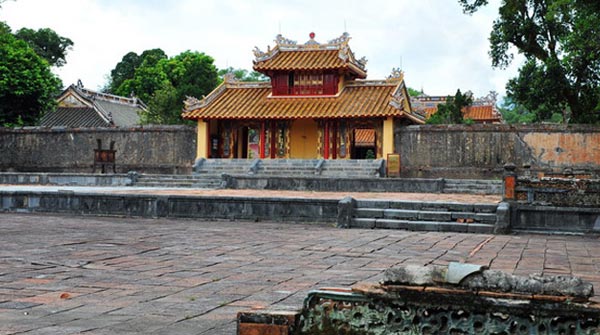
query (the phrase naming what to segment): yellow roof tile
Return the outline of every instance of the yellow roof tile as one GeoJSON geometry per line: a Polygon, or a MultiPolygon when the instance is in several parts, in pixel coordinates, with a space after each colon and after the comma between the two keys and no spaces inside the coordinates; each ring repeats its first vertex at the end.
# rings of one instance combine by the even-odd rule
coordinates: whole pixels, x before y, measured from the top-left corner
{"type": "Polygon", "coordinates": [[[336,96],[318,97],[314,96],[308,97],[304,96],[292,97],[271,96],[271,87],[265,84],[261,85],[250,83],[223,84],[202,101],[187,106],[183,117],[187,119],[288,119],[311,118],[345,118],[406,116],[422,124],[410,111],[404,111],[389,104],[393,95],[400,87],[400,82],[387,82],[383,81],[375,82],[363,81],[365,82],[356,82],[346,87],[336,96]]]}

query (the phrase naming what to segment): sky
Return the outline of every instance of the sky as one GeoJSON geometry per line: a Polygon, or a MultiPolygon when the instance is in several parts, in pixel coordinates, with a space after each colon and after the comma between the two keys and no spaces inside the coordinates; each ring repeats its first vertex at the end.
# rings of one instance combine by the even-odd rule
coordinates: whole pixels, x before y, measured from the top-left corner
{"type": "Polygon", "coordinates": [[[275,36],[280,33],[285,37],[304,44],[312,31],[316,34],[315,40],[322,43],[338,37],[346,30],[351,36],[350,46],[357,58],[367,57],[368,79],[382,79],[388,76],[394,67],[404,70],[406,85],[432,95],[453,95],[457,89],[474,92],[477,97],[486,95],[492,90],[504,95],[506,82],[516,75],[519,63],[515,62],[506,70],[492,68],[489,56],[489,36],[501,0],[491,0],[489,6],[470,16],[463,14],[457,0],[347,0],[343,1],[305,0],[103,0],[7,0],[0,9],[0,21],[4,21],[15,31],[23,27],[36,29],[48,27],[74,42],[73,49],[68,53],[66,66],[54,69],[66,87],[80,79],[87,88],[98,89],[105,85],[110,72],[126,53],[132,51],[140,54],[146,49],[161,48],[171,57],[187,50],[203,52],[215,59],[215,65],[220,69],[230,67],[251,70],[254,57],[252,50],[255,46],[264,51],[274,44],[275,36]]]}

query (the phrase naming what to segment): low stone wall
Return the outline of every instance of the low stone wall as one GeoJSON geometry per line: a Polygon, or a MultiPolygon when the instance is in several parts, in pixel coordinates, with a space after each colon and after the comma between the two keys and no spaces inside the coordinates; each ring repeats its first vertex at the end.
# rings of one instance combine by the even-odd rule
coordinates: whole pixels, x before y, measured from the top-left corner
{"type": "Polygon", "coordinates": [[[323,191],[330,192],[403,192],[426,193],[442,193],[444,186],[444,179],[423,179],[409,178],[403,179],[345,178],[301,177],[269,177],[234,175],[236,176],[223,175],[226,182],[226,188],[237,189],[256,189],[279,190],[323,191]]]}
{"type": "Polygon", "coordinates": [[[100,140],[104,149],[108,148],[113,141],[116,152],[116,171],[121,174],[133,170],[146,173],[164,173],[185,174],[190,173],[196,152],[196,128],[186,126],[146,126],[129,128],[86,128],[76,129],[31,127],[17,128],[0,128],[0,171],[17,172],[54,172],[89,173],[93,172],[94,150],[98,148],[97,141],[100,140]]]}
{"type": "Polygon", "coordinates": [[[337,219],[338,201],[325,199],[282,198],[222,197],[190,196],[170,196],[135,194],[125,194],[119,195],[95,193],[84,193],[69,191],[47,192],[32,192],[0,192],[0,210],[10,212],[37,212],[64,213],[82,215],[96,215],[146,217],[173,217],[209,219],[229,219],[297,222],[335,223],[337,219]]]}
{"type": "Polygon", "coordinates": [[[123,174],[85,174],[63,173],[9,173],[5,172],[0,174],[0,184],[17,185],[65,185],[88,186],[125,186],[132,185],[132,179],[129,175],[123,174]]]}
{"type": "Polygon", "coordinates": [[[511,230],[517,230],[556,233],[571,233],[596,234],[600,233],[600,179],[550,178],[517,177],[512,166],[508,166],[504,177],[504,201],[511,202],[511,230]]]}
{"type": "Polygon", "coordinates": [[[561,172],[565,169],[570,169],[574,172],[600,177],[600,127],[584,125],[491,125],[432,125],[397,127],[395,131],[395,147],[401,158],[401,175],[405,177],[428,178],[452,178],[475,179],[498,178],[502,176],[503,165],[507,163],[515,164],[519,173],[529,169],[533,175],[561,172]]]}
{"type": "Polygon", "coordinates": [[[540,179],[526,178],[518,178],[515,191],[516,195],[516,200],[527,203],[540,204],[547,204],[555,206],[580,207],[589,207],[600,208],[600,179],[584,179],[562,178],[544,178],[540,179]]]}

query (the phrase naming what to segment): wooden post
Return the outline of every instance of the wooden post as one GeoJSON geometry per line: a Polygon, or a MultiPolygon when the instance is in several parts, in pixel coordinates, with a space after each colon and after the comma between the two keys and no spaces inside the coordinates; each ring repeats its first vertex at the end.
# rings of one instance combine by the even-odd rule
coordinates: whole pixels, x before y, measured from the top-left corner
{"type": "Polygon", "coordinates": [[[333,121],[332,126],[332,159],[337,159],[337,139],[338,133],[337,122],[335,121],[333,121]]]}
{"type": "Polygon", "coordinates": [[[324,123],[324,159],[329,159],[329,124],[327,120],[325,120],[324,123]]]}
{"type": "Polygon", "coordinates": [[[266,124],[265,126],[266,121],[263,121],[261,124],[261,129],[259,143],[259,155],[261,159],[264,159],[265,157],[265,150],[266,128],[266,124]]]}
{"type": "Polygon", "coordinates": [[[503,194],[504,200],[516,200],[516,194],[515,190],[516,186],[516,180],[517,178],[515,170],[516,170],[516,166],[510,163],[505,165],[504,166],[503,186],[504,190],[503,194]]]}

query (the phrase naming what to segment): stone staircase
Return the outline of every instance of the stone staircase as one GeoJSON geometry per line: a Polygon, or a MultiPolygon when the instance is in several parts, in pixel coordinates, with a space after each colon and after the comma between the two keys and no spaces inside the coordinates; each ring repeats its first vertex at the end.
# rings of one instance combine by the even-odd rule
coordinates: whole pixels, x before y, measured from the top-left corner
{"type": "Polygon", "coordinates": [[[382,176],[381,172],[385,173],[384,169],[383,160],[363,160],[351,159],[347,160],[326,160],[320,175],[324,177],[349,178],[378,178],[382,176]]]}
{"type": "Polygon", "coordinates": [[[251,171],[250,169],[254,160],[246,159],[205,159],[201,161],[199,166],[194,168],[194,175],[208,175],[219,176],[223,174],[236,175],[247,175],[251,171]]]}
{"type": "Polygon", "coordinates": [[[497,218],[497,204],[478,204],[456,203],[430,202],[402,201],[357,200],[353,213],[353,217],[350,224],[350,228],[362,228],[401,229],[417,231],[427,231],[473,233],[493,233],[497,218]]]}
{"type": "Polygon", "coordinates": [[[502,194],[502,181],[498,180],[480,180],[458,179],[445,179],[444,182],[443,193],[456,193],[479,194],[502,194]]]}
{"type": "Polygon", "coordinates": [[[278,176],[301,177],[315,177],[318,172],[317,167],[320,161],[317,159],[266,159],[260,161],[256,175],[265,176],[278,176]]]}
{"type": "Polygon", "coordinates": [[[220,188],[222,183],[221,177],[217,175],[211,175],[207,174],[201,175],[160,175],[142,174],[138,176],[134,186],[139,187],[161,187],[184,188],[194,188],[213,189],[220,188]]]}
{"type": "Polygon", "coordinates": [[[237,159],[205,159],[198,163],[194,173],[201,175],[202,174],[219,175],[223,174],[236,175],[252,175],[268,177],[270,176],[285,177],[308,177],[353,178],[378,178],[382,169],[383,164],[383,160],[333,160],[311,159],[237,159]]]}

